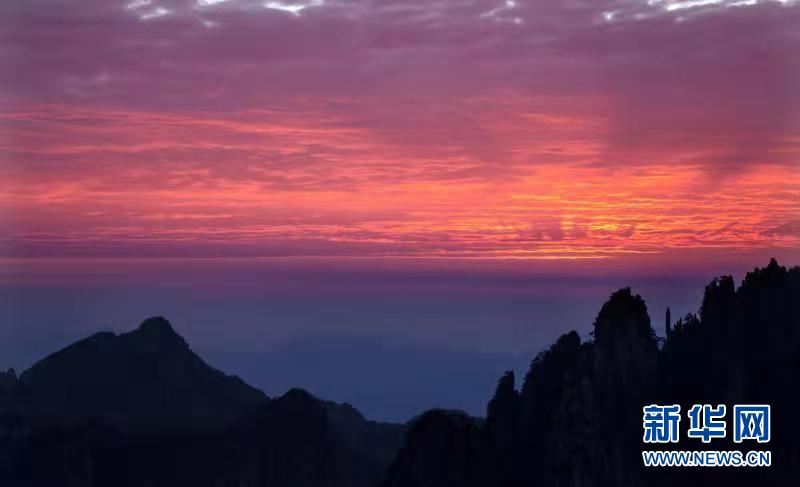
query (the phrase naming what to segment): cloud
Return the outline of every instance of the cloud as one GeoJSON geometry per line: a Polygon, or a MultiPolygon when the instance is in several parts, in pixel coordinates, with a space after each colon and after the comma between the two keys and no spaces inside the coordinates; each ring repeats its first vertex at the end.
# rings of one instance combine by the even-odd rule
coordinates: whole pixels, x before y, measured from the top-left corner
{"type": "Polygon", "coordinates": [[[464,139],[463,152],[479,154],[483,145],[469,140],[492,141],[475,99],[522,100],[531,109],[555,118],[577,115],[604,120],[604,132],[592,134],[604,149],[594,156],[598,164],[698,163],[722,171],[768,162],[783,162],[781,136],[798,132],[800,62],[794,54],[800,42],[795,34],[800,7],[770,1],[732,8],[726,2],[677,9],[681,2],[632,3],[615,0],[571,3],[533,1],[508,3],[480,0],[461,2],[298,2],[297,16],[250,1],[199,2],[154,0],[146,3],[109,2],[99,9],[91,2],[42,1],[4,4],[2,38],[5,48],[0,62],[8,67],[0,83],[11,102],[23,99],[64,103],[98,103],[155,110],[189,110],[269,106],[298,97],[358,99],[361,107],[338,107],[382,131],[388,139],[407,140],[409,130],[426,145],[464,139]],[[169,13],[157,22],[143,22],[137,11],[157,8],[169,13]],[[492,20],[510,14],[523,21],[519,26],[492,20]],[[612,23],[600,20],[604,11],[617,12],[612,23]],[[437,125],[434,131],[415,130],[420,125],[437,125]],[[731,35],[746,30],[747,36],[731,35]]]}
{"type": "Polygon", "coordinates": [[[798,237],[800,237],[800,220],[792,220],[782,224],[772,227],[764,231],[764,235],[771,236],[798,237]]]}
{"type": "Polygon", "coordinates": [[[734,248],[796,245],[796,235],[769,231],[788,224],[798,209],[796,163],[800,154],[800,43],[800,7],[794,2],[657,2],[610,0],[572,2],[472,0],[458,1],[313,1],[271,2],[240,0],[146,0],[105,2],[36,0],[0,3],[0,175],[6,183],[0,194],[7,247],[45,253],[75,247],[89,254],[97,248],[170,248],[177,242],[215,252],[280,253],[291,246],[309,253],[541,256],[588,255],[598,257],[627,252],[665,252],[697,246],[734,248]]]}

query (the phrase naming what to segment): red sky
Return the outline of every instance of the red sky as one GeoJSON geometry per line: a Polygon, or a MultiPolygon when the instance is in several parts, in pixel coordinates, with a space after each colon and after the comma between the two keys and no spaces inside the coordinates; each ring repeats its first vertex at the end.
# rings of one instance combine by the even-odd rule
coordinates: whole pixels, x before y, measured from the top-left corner
{"type": "Polygon", "coordinates": [[[260,256],[447,257],[579,259],[649,263],[749,258],[762,265],[771,254],[797,259],[800,241],[800,5],[795,1],[543,0],[306,0],[289,3],[242,0],[28,1],[0,3],[0,258],[11,259],[51,256],[260,256]]]}
{"type": "Polygon", "coordinates": [[[675,318],[699,308],[703,286],[716,274],[742,274],[775,255],[783,265],[800,264],[800,1],[745,0],[0,0],[0,358],[21,370],[47,354],[98,330],[127,331],[149,315],[165,315],[205,359],[275,395],[298,385],[329,399],[351,402],[374,418],[405,420],[430,407],[461,408],[480,415],[499,375],[512,367],[524,373],[531,358],[571,328],[587,336],[599,308],[612,291],[627,285],[646,298],[654,328],[662,336],[667,305],[675,318]]]}

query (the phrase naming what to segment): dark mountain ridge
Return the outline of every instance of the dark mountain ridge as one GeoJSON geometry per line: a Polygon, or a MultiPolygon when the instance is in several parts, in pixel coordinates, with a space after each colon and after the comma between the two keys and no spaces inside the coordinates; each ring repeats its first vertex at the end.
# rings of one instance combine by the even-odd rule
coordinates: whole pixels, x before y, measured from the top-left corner
{"type": "Polygon", "coordinates": [[[107,332],[94,334],[42,359],[18,377],[13,371],[0,374],[0,485],[7,486],[150,486],[203,485],[336,486],[375,486],[396,454],[402,439],[403,426],[368,421],[352,406],[318,399],[307,392],[295,388],[272,400],[240,379],[212,368],[196,355],[163,317],[147,318],[136,330],[118,335],[107,332]]]}
{"type": "Polygon", "coordinates": [[[146,320],[134,331],[117,335],[109,332],[101,332],[79,341],[43,359],[21,374],[19,381],[30,393],[32,414],[69,421],[84,421],[91,418],[103,419],[116,424],[141,428],[189,427],[223,425],[253,411],[268,399],[263,393],[235,376],[230,376],[209,366],[197,356],[164,318],[154,317],[146,320]]]}
{"type": "Polygon", "coordinates": [[[655,335],[645,301],[626,287],[613,293],[596,316],[592,340],[582,341],[577,331],[567,333],[534,358],[519,390],[512,371],[501,376],[484,420],[456,411],[434,410],[421,414],[404,426],[370,422],[351,406],[324,401],[296,388],[273,400],[240,380],[207,366],[163,318],[148,319],[132,333],[94,335],[45,358],[18,377],[14,371],[0,373],[0,486],[207,486],[340,487],[513,487],[546,486],[566,487],[748,485],[800,486],[800,420],[794,416],[800,396],[800,268],[784,268],[772,260],[767,267],[748,273],[738,289],[730,275],[715,279],[706,287],[700,313],[689,314],[672,323],[667,310],[663,340],[655,335]],[[708,446],[685,439],[670,449],[772,450],[774,464],[768,468],[643,468],[640,451],[654,448],[642,443],[642,405],[680,403],[685,413],[692,404],[772,404],[772,442],[743,446],[725,438],[708,446]]]}
{"type": "Polygon", "coordinates": [[[689,314],[672,324],[666,312],[666,338],[660,348],[643,299],[626,288],[613,293],[594,321],[593,341],[582,342],[576,331],[563,335],[555,344],[534,359],[519,391],[515,388],[513,372],[503,376],[488,407],[486,422],[433,410],[408,427],[405,443],[382,485],[386,487],[505,487],[550,486],[575,487],[697,485],[800,485],[800,447],[796,442],[800,429],[800,420],[795,415],[800,393],[800,268],[782,268],[773,258],[767,267],[749,272],[738,289],[729,275],[714,280],[707,286],[699,315],[689,314]],[[643,443],[642,409],[644,405],[681,403],[683,414],[694,404],[770,404],[772,408],[772,440],[769,444],[739,445],[729,439],[718,440],[709,446],[681,436],[684,442],[667,448],[690,450],[772,450],[773,466],[757,468],[644,468],[642,463],[641,450],[660,449],[643,443]]]}

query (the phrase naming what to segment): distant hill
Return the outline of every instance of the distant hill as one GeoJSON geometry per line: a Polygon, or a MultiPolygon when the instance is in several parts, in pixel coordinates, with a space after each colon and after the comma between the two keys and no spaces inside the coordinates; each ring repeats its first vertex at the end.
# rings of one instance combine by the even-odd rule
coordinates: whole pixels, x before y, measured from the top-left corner
{"type": "Polygon", "coordinates": [[[129,334],[96,334],[43,359],[18,377],[14,371],[0,372],[0,486],[116,486],[423,487],[546,487],[789,486],[800,486],[800,418],[794,414],[800,401],[800,267],[784,268],[772,260],[766,267],[749,272],[738,288],[729,275],[715,279],[706,286],[701,309],[672,323],[668,309],[664,321],[665,338],[657,338],[644,299],[626,288],[613,292],[594,320],[592,340],[582,341],[577,331],[568,332],[535,358],[519,389],[512,371],[501,376],[484,418],[474,418],[457,411],[431,410],[404,425],[370,422],[351,406],[324,401],[296,388],[272,400],[240,380],[207,366],[163,318],[151,318],[129,334]],[[686,412],[692,404],[771,404],[773,414],[771,443],[743,445],[725,439],[706,445],[688,440],[676,448],[726,450],[772,450],[773,464],[768,468],[643,468],[642,463],[642,405],[679,403],[686,412]]]}
{"type": "Polygon", "coordinates": [[[403,426],[369,421],[351,406],[321,400],[297,388],[273,400],[235,376],[229,376],[205,364],[164,318],[150,318],[129,334],[98,333],[73,344],[41,360],[17,377],[13,371],[0,372],[0,486],[198,486],[235,485],[303,487],[372,487],[380,480],[402,442],[403,426]]]}
{"type": "Polygon", "coordinates": [[[43,359],[21,374],[20,381],[30,392],[33,414],[78,421],[93,418],[102,418],[113,423],[146,427],[178,426],[204,422],[210,426],[230,421],[253,411],[268,400],[266,396],[237,377],[228,375],[209,366],[197,356],[164,318],[156,317],[145,320],[135,331],[118,335],[108,332],[98,333],[75,343],[43,359]]]}

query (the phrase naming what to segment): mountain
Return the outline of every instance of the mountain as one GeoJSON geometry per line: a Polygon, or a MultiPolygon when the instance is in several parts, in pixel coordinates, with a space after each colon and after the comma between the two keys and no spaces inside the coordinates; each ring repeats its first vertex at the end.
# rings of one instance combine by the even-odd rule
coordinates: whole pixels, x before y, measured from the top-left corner
{"type": "Polygon", "coordinates": [[[10,369],[5,372],[0,371],[0,415],[21,414],[29,409],[29,403],[30,399],[25,388],[19,381],[14,369],[10,369]]]}
{"type": "Polygon", "coordinates": [[[625,287],[611,294],[593,322],[593,339],[583,341],[575,330],[564,335],[533,359],[519,389],[512,371],[501,376],[483,419],[457,411],[437,410],[425,412],[405,425],[369,422],[353,406],[325,401],[297,388],[271,400],[242,381],[207,366],[163,318],[151,318],[129,334],[95,334],[44,359],[17,377],[15,371],[0,372],[0,486],[131,486],[410,487],[647,487],[722,485],[800,486],[800,418],[795,415],[800,395],[800,267],[786,268],[774,261],[747,274],[738,287],[729,275],[712,280],[705,288],[701,309],[672,323],[667,310],[664,339],[657,338],[644,299],[625,287]],[[772,440],[768,443],[735,444],[729,437],[708,445],[685,437],[687,420],[682,424],[681,443],[663,448],[691,450],[771,450],[771,468],[644,468],[640,452],[659,447],[642,443],[642,406],[650,404],[680,404],[684,413],[694,404],[771,404],[772,408],[772,440]]]}
{"type": "Polygon", "coordinates": [[[254,410],[267,400],[266,396],[237,377],[227,375],[203,362],[163,317],[146,319],[135,331],[118,335],[108,332],[98,333],[71,345],[43,359],[21,374],[19,382],[30,391],[33,414],[73,421],[100,418],[128,426],[143,427],[190,426],[204,423],[210,426],[224,424],[254,410]]]}
{"type": "Polygon", "coordinates": [[[513,372],[500,377],[495,395],[488,404],[486,420],[481,422],[462,413],[430,411],[408,427],[405,442],[382,484],[386,487],[558,487],[747,485],[800,486],[800,419],[794,414],[800,399],[800,267],[784,268],[773,259],[766,267],[749,272],[738,289],[730,275],[715,279],[706,287],[700,313],[685,316],[672,325],[667,311],[665,324],[666,340],[661,343],[654,333],[644,300],[626,287],[612,294],[594,321],[593,340],[582,342],[577,332],[569,332],[535,358],[519,390],[515,388],[513,372]],[[659,448],[643,443],[642,407],[648,404],[677,404],[686,412],[694,404],[751,404],[772,405],[772,441],[767,444],[736,444],[729,437],[708,445],[685,437],[688,420],[683,423],[680,443],[670,448],[689,450],[771,450],[773,457],[771,468],[644,468],[640,452],[659,448]]]}
{"type": "Polygon", "coordinates": [[[205,364],[164,318],[150,318],[129,334],[98,333],[73,344],[41,360],[17,377],[13,370],[0,374],[0,486],[199,486],[238,485],[281,487],[374,487],[381,479],[402,442],[403,426],[369,421],[350,405],[324,401],[296,388],[273,400],[235,376],[229,376],[205,364]]]}

